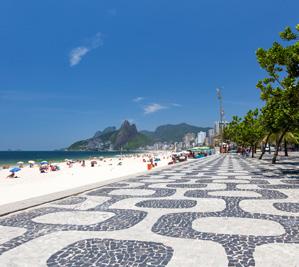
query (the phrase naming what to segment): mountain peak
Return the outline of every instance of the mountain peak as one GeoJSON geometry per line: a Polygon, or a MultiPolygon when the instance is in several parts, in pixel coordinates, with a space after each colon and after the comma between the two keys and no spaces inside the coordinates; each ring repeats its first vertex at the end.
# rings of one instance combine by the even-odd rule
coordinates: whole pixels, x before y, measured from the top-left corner
{"type": "Polygon", "coordinates": [[[115,147],[118,148],[122,147],[124,145],[130,140],[137,136],[138,132],[135,124],[133,124],[131,125],[129,121],[125,120],[121,126],[118,133],[116,137],[115,143],[115,147]]]}
{"type": "Polygon", "coordinates": [[[128,120],[124,120],[124,121],[121,126],[120,129],[124,128],[135,127],[136,129],[136,125],[135,124],[131,124],[128,120]]]}
{"type": "Polygon", "coordinates": [[[130,125],[130,122],[128,120],[124,120],[124,122],[123,122],[121,127],[130,125]]]}

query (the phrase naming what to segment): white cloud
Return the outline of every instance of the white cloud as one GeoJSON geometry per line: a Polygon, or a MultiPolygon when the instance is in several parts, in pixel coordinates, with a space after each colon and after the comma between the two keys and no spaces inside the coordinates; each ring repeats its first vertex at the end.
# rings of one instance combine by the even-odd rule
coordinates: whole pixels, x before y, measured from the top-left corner
{"type": "Polygon", "coordinates": [[[87,53],[91,50],[86,47],[77,47],[73,49],[70,53],[70,59],[69,57],[70,62],[70,66],[74,66],[78,64],[81,60],[83,56],[87,54],[87,53]]]}
{"type": "Polygon", "coordinates": [[[165,106],[163,106],[157,103],[152,103],[154,104],[150,104],[144,107],[144,112],[145,114],[149,114],[154,113],[160,110],[168,108],[165,106]]]}
{"type": "Polygon", "coordinates": [[[174,107],[182,107],[182,105],[177,103],[172,103],[171,105],[174,107]]]}
{"type": "Polygon", "coordinates": [[[143,98],[145,97],[137,97],[133,99],[133,102],[139,102],[145,99],[143,98]]]}
{"type": "Polygon", "coordinates": [[[71,67],[72,67],[80,63],[80,62],[85,55],[92,50],[97,48],[103,45],[103,40],[102,33],[98,32],[93,38],[89,39],[88,44],[84,46],[80,46],[73,49],[71,51],[69,55],[69,62],[71,67]]]}
{"type": "Polygon", "coordinates": [[[98,32],[94,37],[90,39],[91,47],[89,48],[94,49],[95,49],[103,45],[103,34],[100,32],[98,32]]]}

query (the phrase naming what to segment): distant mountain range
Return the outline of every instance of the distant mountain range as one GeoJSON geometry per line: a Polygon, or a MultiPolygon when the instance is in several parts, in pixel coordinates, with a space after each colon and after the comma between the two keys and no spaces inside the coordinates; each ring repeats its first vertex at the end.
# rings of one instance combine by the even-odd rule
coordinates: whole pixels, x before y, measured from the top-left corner
{"type": "Polygon", "coordinates": [[[157,142],[165,142],[170,143],[177,142],[181,141],[185,134],[190,133],[197,133],[201,131],[207,132],[211,127],[200,127],[194,126],[184,123],[173,125],[169,124],[160,126],[154,131],[142,131],[138,132],[135,124],[131,124],[125,120],[119,129],[115,127],[108,127],[101,131],[97,131],[94,136],[85,140],[78,141],[69,146],[67,150],[118,150],[122,148],[130,150],[131,149],[135,149],[151,145],[157,142]]]}

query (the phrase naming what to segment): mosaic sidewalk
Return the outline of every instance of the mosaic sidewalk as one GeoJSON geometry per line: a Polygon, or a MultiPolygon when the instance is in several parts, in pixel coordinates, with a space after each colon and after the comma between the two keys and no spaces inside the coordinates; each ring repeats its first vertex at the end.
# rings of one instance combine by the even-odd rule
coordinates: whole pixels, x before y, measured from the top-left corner
{"type": "Polygon", "coordinates": [[[147,266],[166,266],[171,267],[200,266],[209,267],[235,266],[292,267],[299,266],[299,179],[285,175],[259,164],[255,161],[242,159],[235,155],[221,155],[181,165],[154,173],[150,173],[107,185],[91,191],[24,211],[0,218],[0,266],[108,266],[115,267],[132,266],[136,267],[147,266]]]}

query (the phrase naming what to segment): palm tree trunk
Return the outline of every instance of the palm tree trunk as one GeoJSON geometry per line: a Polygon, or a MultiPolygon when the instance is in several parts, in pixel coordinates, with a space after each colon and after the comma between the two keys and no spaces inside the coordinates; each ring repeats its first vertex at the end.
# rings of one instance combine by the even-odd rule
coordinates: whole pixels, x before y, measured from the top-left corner
{"type": "Polygon", "coordinates": [[[284,146],[285,156],[287,157],[288,156],[288,152],[287,143],[286,139],[284,139],[284,146]]]}
{"type": "Polygon", "coordinates": [[[252,159],[253,157],[254,159],[254,146],[251,146],[252,159]]]}
{"type": "Polygon", "coordinates": [[[287,131],[286,129],[281,135],[277,141],[276,143],[276,147],[275,152],[272,159],[272,164],[275,164],[276,162],[279,150],[279,148],[283,139],[284,136],[287,131]]]}
{"type": "MultiPolygon", "coordinates": [[[[271,133],[269,133],[266,138],[265,144],[262,146],[262,152],[259,158],[260,159],[262,159],[263,155],[264,156],[266,149],[267,144],[269,140],[271,133]]],[[[270,146],[269,149],[270,151],[270,146]]]]}

